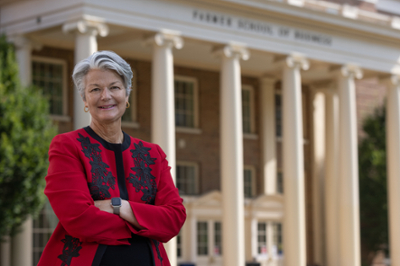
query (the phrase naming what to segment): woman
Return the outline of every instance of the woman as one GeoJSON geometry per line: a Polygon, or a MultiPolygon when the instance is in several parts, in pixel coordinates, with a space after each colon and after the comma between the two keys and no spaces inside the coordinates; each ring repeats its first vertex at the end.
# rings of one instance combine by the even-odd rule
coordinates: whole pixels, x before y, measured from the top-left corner
{"type": "Polygon", "coordinates": [[[144,266],[152,265],[159,266],[170,266],[165,250],[160,242],[167,242],[178,233],[186,218],[185,209],[172,180],[166,156],[159,146],[129,136],[121,130],[121,118],[129,104],[128,99],[131,89],[132,72],[130,66],[118,55],[109,51],[100,51],[79,62],[74,69],[73,80],[81,95],[85,105],[85,111],[90,112],[92,118],[90,126],[57,136],[52,141],[49,152],[49,166],[45,191],[53,209],[60,221],[50,239],[40,259],[39,266],[66,265],[123,266],[127,265],[144,266]]]}

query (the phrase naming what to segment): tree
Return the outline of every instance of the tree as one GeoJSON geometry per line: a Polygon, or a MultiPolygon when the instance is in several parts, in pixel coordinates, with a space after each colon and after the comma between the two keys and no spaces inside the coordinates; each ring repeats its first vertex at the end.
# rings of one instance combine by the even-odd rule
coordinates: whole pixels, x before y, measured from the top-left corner
{"type": "Polygon", "coordinates": [[[362,252],[363,262],[370,266],[372,259],[378,251],[385,250],[387,255],[388,249],[388,217],[387,194],[386,153],[385,106],[375,109],[374,114],[367,118],[363,124],[363,129],[367,136],[359,143],[359,176],[360,198],[360,214],[361,234],[362,252]]]}
{"type": "Polygon", "coordinates": [[[43,192],[48,163],[47,154],[50,142],[56,133],[56,129],[49,118],[49,103],[37,88],[32,87],[24,88],[20,85],[14,49],[12,45],[6,42],[6,38],[3,35],[0,39],[0,196],[0,237],[16,234],[18,228],[29,215],[34,215],[40,210],[45,198],[43,192]]]}

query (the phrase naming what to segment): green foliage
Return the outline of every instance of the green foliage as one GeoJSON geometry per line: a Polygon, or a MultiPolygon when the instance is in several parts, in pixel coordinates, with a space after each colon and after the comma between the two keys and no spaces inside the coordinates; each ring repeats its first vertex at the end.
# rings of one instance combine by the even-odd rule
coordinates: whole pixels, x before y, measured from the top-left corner
{"type": "Polygon", "coordinates": [[[49,107],[48,102],[39,91],[32,87],[22,88],[19,81],[17,65],[13,46],[7,43],[3,35],[0,39],[0,196],[0,238],[6,235],[13,235],[24,220],[30,215],[36,214],[40,209],[44,201],[44,196],[43,192],[48,164],[47,154],[50,142],[56,133],[56,129],[49,118],[49,107]]]}
{"type": "Polygon", "coordinates": [[[369,117],[364,121],[363,128],[366,136],[359,145],[359,175],[360,197],[360,212],[361,234],[361,241],[363,248],[363,260],[370,265],[372,258],[378,250],[385,250],[387,253],[388,241],[388,217],[387,194],[386,161],[386,152],[385,107],[381,107],[376,109],[374,114],[369,117]]]}

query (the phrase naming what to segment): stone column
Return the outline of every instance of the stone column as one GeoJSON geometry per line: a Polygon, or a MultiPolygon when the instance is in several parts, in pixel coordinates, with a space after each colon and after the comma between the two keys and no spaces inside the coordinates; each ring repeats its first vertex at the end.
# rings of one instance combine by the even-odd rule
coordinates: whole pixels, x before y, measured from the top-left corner
{"type": "Polygon", "coordinates": [[[16,49],[16,57],[19,69],[19,74],[21,85],[25,87],[31,85],[32,79],[32,63],[31,59],[32,47],[32,43],[27,37],[21,36],[16,36],[11,38],[11,40],[14,44],[16,49]]]}
{"type": "Polygon", "coordinates": [[[197,219],[195,215],[194,216],[193,211],[191,211],[191,214],[188,221],[190,224],[190,242],[191,240],[190,247],[190,262],[195,263],[197,260],[197,219]]]}
{"type": "MultiPolygon", "coordinates": [[[[8,249],[8,253],[11,249],[11,261],[13,266],[27,266],[32,264],[33,256],[32,237],[32,218],[28,217],[26,221],[22,225],[19,233],[12,238],[10,248],[10,242],[6,242],[2,244],[2,256],[8,249]],[[22,256],[20,255],[25,254],[22,256]]],[[[20,81],[22,86],[27,86],[31,85],[32,76],[31,72],[32,64],[31,59],[32,45],[31,41],[27,38],[23,36],[17,36],[10,39],[14,44],[16,48],[16,57],[19,70],[20,81]]],[[[4,260],[10,263],[9,258],[5,257],[4,260]]]]}
{"type": "MultiPolygon", "coordinates": [[[[83,19],[76,21],[70,22],[63,25],[63,31],[75,33],[75,64],[88,57],[98,50],[96,36],[99,35],[103,37],[108,36],[108,27],[103,23],[96,21],[83,19]]],[[[90,116],[89,112],[84,112],[84,103],[81,96],[76,87],[74,90],[74,116],[73,121],[74,129],[78,129],[90,125],[90,116]]]]}
{"type": "Polygon", "coordinates": [[[219,50],[222,60],[220,79],[221,92],[220,99],[220,123],[221,159],[221,171],[222,205],[223,209],[222,226],[223,247],[224,257],[223,262],[225,266],[242,266],[245,262],[244,233],[244,205],[243,182],[243,140],[242,117],[241,86],[241,80],[240,59],[248,60],[249,54],[244,45],[238,44],[229,44],[219,50]]]}
{"type": "MultiPolygon", "coordinates": [[[[176,162],[175,139],[175,118],[174,95],[174,84],[173,57],[172,50],[174,47],[178,49],[183,48],[183,41],[178,32],[173,31],[163,30],[146,41],[153,43],[152,76],[152,107],[151,132],[152,142],[159,144],[166,154],[171,168],[171,175],[175,181],[176,162]]],[[[171,265],[177,265],[176,240],[174,237],[165,245],[171,265]]]]}
{"type": "Polygon", "coordinates": [[[260,97],[261,117],[262,150],[263,155],[262,160],[264,180],[264,190],[263,190],[265,194],[275,194],[276,192],[277,169],[276,148],[276,142],[275,105],[275,85],[276,79],[271,77],[264,77],[260,79],[261,83],[261,93],[260,97]]]}
{"type": "Polygon", "coordinates": [[[276,260],[276,255],[275,257],[273,253],[274,239],[274,229],[273,231],[274,222],[269,221],[267,224],[267,250],[268,254],[267,265],[270,265],[271,262],[276,260]]]}
{"type": "Polygon", "coordinates": [[[391,252],[391,265],[400,265],[400,254],[397,252],[400,248],[400,210],[399,206],[400,202],[400,75],[393,75],[387,84],[388,90],[387,98],[386,121],[387,173],[388,198],[389,214],[389,244],[391,252]]]}
{"type": "Polygon", "coordinates": [[[254,217],[254,212],[250,222],[251,223],[250,227],[251,236],[250,234],[251,242],[251,255],[252,259],[256,258],[258,254],[257,246],[258,242],[258,221],[256,217],[254,217]]]}
{"type": "Polygon", "coordinates": [[[0,263],[1,266],[11,266],[11,246],[10,242],[11,240],[9,236],[5,236],[4,238],[3,236],[3,242],[1,242],[0,247],[1,250],[0,257],[1,258],[0,263]]]}
{"type": "Polygon", "coordinates": [[[283,148],[284,197],[285,201],[284,229],[283,231],[284,243],[284,256],[285,266],[306,266],[305,209],[304,182],[304,159],[302,105],[301,78],[300,69],[308,70],[308,62],[304,56],[298,54],[294,54],[287,57],[284,66],[282,84],[283,82],[283,104],[283,136],[282,140],[283,148]]]}
{"type": "Polygon", "coordinates": [[[339,174],[340,182],[339,189],[340,193],[339,197],[340,223],[340,266],[360,266],[360,236],[359,213],[358,159],[357,125],[356,114],[355,78],[362,78],[362,72],[357,66],[351,65],[346,65],[341,67],[338,79],[339,95],[339,174]]]}
{"type": "Polygon", "coordinates": [[[338,134],[338,98],[336,89],[330,88],[325,92],[325,151],[326,149],[325,158],[325,184],[324,188],[325,196],[325,217],[326,231],[325,235],[326,251],[326,266],[339,266],[339,237],[338,233],[339,223],[339,186],[338,163],[338,147],[339,143],[338,134]]]}
{"type": "Polygon", "coordinates": [[[325,170],[324,172],[325,164],[325,101],[324,94],[318,89],[314,89],[312,102],[313,114],[312,155],[313,157],[312,175],[313,199],[313,228],[314,254],[313,263],[317,265],[325,265],[325,250],[324,231],[325,227],[324,210],[324,184],[325,170]]]}

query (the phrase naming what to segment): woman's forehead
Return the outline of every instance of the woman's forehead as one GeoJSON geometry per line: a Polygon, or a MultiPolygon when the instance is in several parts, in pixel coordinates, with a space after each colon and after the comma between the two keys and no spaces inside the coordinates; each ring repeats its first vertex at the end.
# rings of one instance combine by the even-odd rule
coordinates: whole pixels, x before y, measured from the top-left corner
{"type": "Polygon", "coordinates": [[[95,84],[95,85],[99,85],[99,83],[104,84],[111,85],[109,84],[122,83],[123,85],[123,81],[121,77],[116,72],[112,70],[102,69],[91,69],[87,74],[85,78],[86,80],[86,84],[89,86],[95,84]]]}

